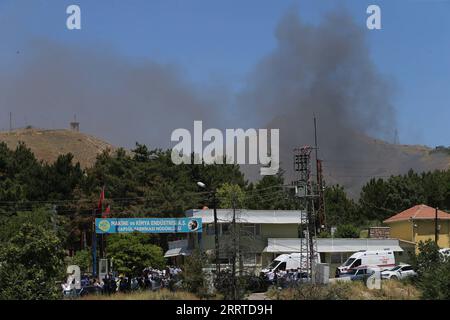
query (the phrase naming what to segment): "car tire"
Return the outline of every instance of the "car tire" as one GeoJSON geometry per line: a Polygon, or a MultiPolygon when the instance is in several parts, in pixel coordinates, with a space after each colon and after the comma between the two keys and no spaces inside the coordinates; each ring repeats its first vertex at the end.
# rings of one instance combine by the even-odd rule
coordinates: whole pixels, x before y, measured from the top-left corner
{"type": "Polygon", "coordinates": [[[398,280],[398,277],[394,275],[392,276],[388,279],[394,280],[398,280]]]}

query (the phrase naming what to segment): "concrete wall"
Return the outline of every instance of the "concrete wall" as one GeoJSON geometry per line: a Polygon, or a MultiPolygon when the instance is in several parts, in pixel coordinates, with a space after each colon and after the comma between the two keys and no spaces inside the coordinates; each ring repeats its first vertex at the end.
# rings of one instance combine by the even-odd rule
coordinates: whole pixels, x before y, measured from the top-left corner
{"type": "Polygon", "coordinates": [[[399,221],[395,222],[389,223],[390,228],[391,226],[390,234],[392,238],[396,238],[408,241],[414,241],[413,237],[412,222],[408,221],[399,221]]]}
{"type": "MultiPolygon", "coordinates": [[[[418,226],[414,228],[414,237],[415,237],[414,241],[417,243],[420,241],[425,241],[429,239],[434,240],[435,238],[435,220],[415,220],[414,223],[418,226]]],[[[438,225],[440,225],[440,229],[438,235],[438,246],[442,248],[446,248],[450,246],[449,237],[449,220],[438,220],[438,225]]]]}
{"type": "MultiPolygon", "coordinates": [[[[415,220],[413,221],[401,221],[389,223],[389,225],[391,228],[391,237],[413,242],[418,243],[419,241],[434,240],[435,238],[435,220],[415,220]]],[[[440,225],[440,228],[438,236],[438,243],[439,247],[444,248],[450,247],[450,220],[438,220],[438,224],[440,225]]]]}
{"type": "Polygon", "coordinates": [[[267,244],[267,239],[270,238],[298,238],[298,225],[296,224],[264,224],[262,225],[261,226],[261,235],[266,241],[266,246],[267,244]]]}

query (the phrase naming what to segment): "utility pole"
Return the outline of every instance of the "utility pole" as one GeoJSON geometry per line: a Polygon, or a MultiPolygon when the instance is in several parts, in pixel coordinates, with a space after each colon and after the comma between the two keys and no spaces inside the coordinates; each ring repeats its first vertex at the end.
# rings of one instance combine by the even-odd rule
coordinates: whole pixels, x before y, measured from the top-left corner
{"type": "Polygon", "coordinates": [[[93,271],[93,277],[95,278],[97,275],[97,243],[96,228],[95,223],[96,213],[96,209],[93,209],[93,213],[92,234],[92,251],[93,271]]]}
{"type": "Polygon", "coordinates": [[[12,129],[12,112],[9,112],[9,130],[11,133],[12,129]]]}
{"type": "Polygon", "coordinates": [[[212,189],[209,187],[204,183],[198,180],[197,185],[201,188],[208,190],[208,195],[213,197],[213,203],[214,223],[215,245],[215,251],[216,277],[220,272],[220,262],[219,241],[219,235],[217,213],[216,189],[212,189]]]}
{"type": "Polygon", "coordinates": [[[314,200],[317,196],[312,188],[310,177],[311,173],[311,165],[310,161],[312,149],[309,145],[304,147],[294,149],[294,171],[299,172],[299,179],[295,182],[296,186],[296,196],[299,197],[303,205],[303,211],[300,218],[300,266],[302,271],[306,271],[308,277],[313,283],[315,280],[315,258],[317,254],[317,246],[315,237],[316,233],[316,217],[314,205],[314,200]]]}
{"type": "Polygon", "coordinates": [[[438,235],[439,231],[438,222],[438,207],[436,207],[435,210],[435,243],[438,244],[438,235]]]}
{"type": "Polygon", "coordinates": [[[235,195],[233,191],[232,198],[233,214],[232,223],[232,227],[233,231],[232,236],[233,249],[232,262],[232,275],[233,295],[233,300],[237,300],[237,292],[236,271],[236,258],[237,254],[236,237],[237,237],[236,230],[236,212],[235,195]]]}
{"type": "Polygon", "coordinates": [[[215,188],[212,192],[213,198],[213,202],[214,222],[215,244],[215,252],[216,272],[217,276],[220,272],[220,260],[219,241],[219,237],[218,232],[219,232],[218,228],[217,209],[216,195],[216,191],[215,188]]]}
{"type": "Polygon", "coordinates": [[[318,150],[317,127],[316,118],[314,114],[314,134],[315,144],[316,176],[317,184],[318,206],[317,211],[319,226],[321,230],[325,228],[326,222],[325,208],[324,191],[323,179],[322,162],[318,157],[318,150]]]}

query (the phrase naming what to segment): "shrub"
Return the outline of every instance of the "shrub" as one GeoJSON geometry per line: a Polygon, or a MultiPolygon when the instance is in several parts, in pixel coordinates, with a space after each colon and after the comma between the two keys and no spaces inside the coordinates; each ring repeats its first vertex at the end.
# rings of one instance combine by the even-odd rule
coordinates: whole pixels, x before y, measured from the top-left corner
{"type": "Polygon", "coordinates": [[[61,291],[56,282],[63,278],[63,265],[64,252],[60,246],[60,242],[56,235],[40,226],[36,226],[29,224],[24,224],[19,229],[17,234],[0,249],[0,300],[47,300],[60,298],[61,291]]]}
{"type": "Polygon", "coordinates": [[[200,297],[206,297],[208,294],[208,289],[205,277],[203,270],[205,258],[199,250],[195,250],[191,255],[186,258],[181,276],[182,280],[182,284],[183,288],[189,292],[197,295],[200,297]]]}
{"type": "Polygon", "coordinates": [[[355,226],[348,224],[338,225],[335,235],[334,233],[334,237],[339,238],[359,238],[359,231],[355,226]]]}
{"type": "Polygon", "coordinates": [[[134,233],[129,234],[113,234],[108,236],[107,241],[107,257],[113,259],[114,266],[117,271],[133,276],[141,275],[144,268],[151,267],[161,269],[164,267],[164,258],[162,248],[161,248],[148,242],[151,240],[146,234],[134,233]]]}
{"type": "Polygon", "coordinates": [[[450,299],[450,259],[445,261],[440,257],[439,248],[435,242],[431,240],[427,240],[426,242],[419,242],[418,247],[419,253],[413,259],[413,265],[416,269],[419,275],[418,279],[416,280],[417,286],[422,290],[422,298],[427,299],[443,299],[447,300],[450,299]]]}
{"type": "Polygon", "coordinates": [[[74,256],[69,259],[69,265],[78,265],[80,268],[81,272],[87,272],[92,264],[92,255],[90,251],[86,249],[78,251],[74,254],[74,256]]]}

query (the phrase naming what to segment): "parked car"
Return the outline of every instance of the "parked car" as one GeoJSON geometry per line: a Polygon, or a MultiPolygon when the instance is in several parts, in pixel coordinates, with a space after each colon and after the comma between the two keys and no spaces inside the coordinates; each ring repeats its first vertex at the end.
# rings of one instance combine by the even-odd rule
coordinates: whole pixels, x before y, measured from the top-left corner
{"type": "Polygon", "coordinates": [[[444,261],[448,259],[450,259],[450,248],[442,248],[444,249],[440,249],[439,252],[443,258],[444,261]]]}
{"type": "Polygon", "coordinates": [[[395,267],[391,269],[383,271],[382,274],[382,279],[404,279],[408,277],[412,277],[417,276],[417,274],[410,265],[406,264],[402,264],[395,267]]]}
{"type": "Polygon", "coordinates": [[[379,267],[367,266],[360,266],[350,270],[346,273],[341,275],[342,278],[348,277],[350,280],[355,281],[365,281],[372,275],[377,271],[381,271],[379,267]]]}
{"type": "Polygon", "coordinates": [[[379,251],[361,251],[355,253],[351,256],[340,266],[336,270],[336,277],[344,276],[347,273],[353,274],[352,270],[361,266],[368,266],[379,267],[383,270],[391,268],[395,265],[395,259],[393,251],[389,250],[381,250],[379,251]]]}

